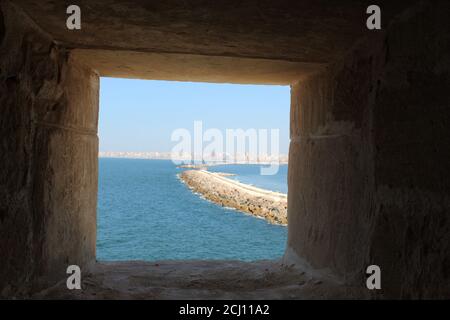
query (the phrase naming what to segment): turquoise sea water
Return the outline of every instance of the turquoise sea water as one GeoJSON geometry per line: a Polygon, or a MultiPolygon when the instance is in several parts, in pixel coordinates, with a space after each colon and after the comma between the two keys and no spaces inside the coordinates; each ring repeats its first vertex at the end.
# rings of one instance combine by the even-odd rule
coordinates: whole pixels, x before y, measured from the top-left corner
{"type": "MultiPolygon", "coordinates": [[[[99,185],[97,219],[97,259],[102,261],[187,259],[233,259],[244,260],[275,259],[282,256],[287,236],[287,227],[272,225],[261,219],[230,209],[224,208],[205,200],[193,193],[178,179],[177,174],[182,171],[169,160],[145,160],[100,158],[99,163],[99,185]]],[[[216,166],[211,171],[231,172],[237,174],[234,178],[244,183],[250,183],[260,187],[283,192],[287,190],[286,181],[287,166],[282,166],[278,175],[258,177],[259,166],[245,165],[216,166]]]]}

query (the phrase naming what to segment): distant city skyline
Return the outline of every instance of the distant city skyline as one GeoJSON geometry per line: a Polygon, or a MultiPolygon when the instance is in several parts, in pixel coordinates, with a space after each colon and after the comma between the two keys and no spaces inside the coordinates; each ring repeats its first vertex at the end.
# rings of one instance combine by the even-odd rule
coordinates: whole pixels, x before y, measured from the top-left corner
{"type": "MultiPolygon", "coordinates": [[[[288,154],[280,154],[276,156],[265,155],[254,157],[247,154],[242,154],[237,153],[233,154],[203,154],[202,160],[206,162],[236,163],[269,163],[273,162],[288,163],[288,154]]],[[[142,159],[150,159],[171,160],[184,163],[191,163],[193,158],[191,154],[187,153],[179,154],[174,154],[171,152],[121,152],[99,151],[99,158],[119,158],[142,159]]]]}
{"type": "Polygon", "coordinates": [[[202,121],[206,129],[211,128],[217,129],[225,133],[226,129],[279,129],[279,154],[287,154],[289,143],[289,122],[290,90],[287,86],[244,85],[140,80],[108,78],[101,78],[100,87],[100,106],[99,125],[100,153],[149,153],[153,152],[164,153],[170,152],[176,144],[170,137],[175,130],[182,128],[192,131],[194,121],[202,121]]]}

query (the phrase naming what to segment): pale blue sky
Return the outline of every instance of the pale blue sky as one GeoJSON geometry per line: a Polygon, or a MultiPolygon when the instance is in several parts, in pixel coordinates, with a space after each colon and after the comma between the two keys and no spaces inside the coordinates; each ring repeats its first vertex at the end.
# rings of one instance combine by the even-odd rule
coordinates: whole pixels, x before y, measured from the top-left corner
{"type": "Polygon", "coordinates": [[[100,108],[99,127],[100,151],[152,151],[169,152],[176,143],[171,141],[171,135],[174,130],[180,128],[186,128],[192,132],[195,120],[203,121],[204,130],[211,128],[219,128],[225,135],[225,129],[247,129],[251,128],[260,129],[280,129],[280,152],[287,155],[289,140],[289,121],[290,87],[284,86],[243,85],[163,81],[136,80],[109,78],[101,78],[100,87],[100,108]]]}

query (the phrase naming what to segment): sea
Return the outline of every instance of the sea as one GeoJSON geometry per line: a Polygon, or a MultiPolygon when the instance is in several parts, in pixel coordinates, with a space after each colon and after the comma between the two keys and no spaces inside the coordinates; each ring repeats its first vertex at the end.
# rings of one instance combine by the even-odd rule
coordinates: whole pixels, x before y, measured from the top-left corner
{"type": "MultiPolygon", "coordinates": [[[[148,261],[173,260],[235,260],[250,261],[281,258],[287,241],[287,227],[271,224],[262,219],[228,208],[217,205],[192,192],[177,176],[183,171],[169,160],[130,159],[116,158],[99,158],[99,178],[97,220],[97,261],[108,261],[141,260],[148,261]]],[[[233,173],[229,178],[269,190],[287,193],[287,165],[281,165],[276,175],[266,176],[260,175],[260,166],[247,164],[231,164],[210,167],[209,171],[233,173]]]]}

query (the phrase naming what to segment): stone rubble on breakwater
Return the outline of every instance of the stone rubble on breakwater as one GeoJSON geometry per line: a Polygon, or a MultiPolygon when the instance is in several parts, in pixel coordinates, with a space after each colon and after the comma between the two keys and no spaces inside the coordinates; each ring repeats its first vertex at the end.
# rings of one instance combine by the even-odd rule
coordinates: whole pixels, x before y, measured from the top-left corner
{"type": "Polygon", "coordinates": [[[264,219],[271,223],[285,225],[287,224],[287,195],[258,188],[240,183],[236,181],[226,178],[220,173],[214,173],[203,170],[187,170],[180,174],[181,180],[193,191],[199,193],[209,200],[217,204],[242,211],[264,219]]]}

